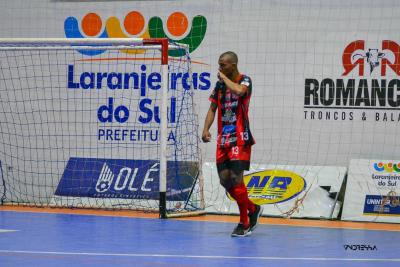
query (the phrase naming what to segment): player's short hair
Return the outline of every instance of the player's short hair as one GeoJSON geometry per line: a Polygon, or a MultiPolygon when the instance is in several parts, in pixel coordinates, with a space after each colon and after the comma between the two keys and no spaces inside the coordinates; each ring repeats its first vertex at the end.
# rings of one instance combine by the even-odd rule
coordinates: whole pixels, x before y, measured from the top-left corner
{"type": "Polygon", "coordinates": [[[232,63],[238,64],[238,57],[236,53],[231,51],[227,51],[227,52],[222,53],[219,58],[223,58],[221,57],[228,56],[230,58],[232,63]]]}

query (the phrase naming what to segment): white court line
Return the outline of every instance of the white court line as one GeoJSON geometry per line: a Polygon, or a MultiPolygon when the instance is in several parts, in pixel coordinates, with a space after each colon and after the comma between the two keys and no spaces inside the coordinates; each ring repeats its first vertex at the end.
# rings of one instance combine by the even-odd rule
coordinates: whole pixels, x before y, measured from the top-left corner
{"type": "Polygon", "coordinates": [[[119,253],[96,253],[74,252],[68,252],[46,251],[31,251],[9,250],[0,250],[0,255],[1,253],[6,254],[6,253],[15,254],[40,254],[63,255],[86,256],[110,256],[133,257],[148,257],[171,258],[189,258],[212,259],[239,259],[262,260],[292,260],[315,261],[339,261],[378,262],[400,262],[400,258],[346,258],[334,258],[312,257],[260,257],[256,256],[252,257],[248,256],[235,256],[213,255],[190,255],[168,254],[141,254],[119,253]]]}
{"type": "Polygon", "coordinates": [[[0,229],[0,233],[9,232],[14,232],[19,230],[4,229],[0,229]]]}

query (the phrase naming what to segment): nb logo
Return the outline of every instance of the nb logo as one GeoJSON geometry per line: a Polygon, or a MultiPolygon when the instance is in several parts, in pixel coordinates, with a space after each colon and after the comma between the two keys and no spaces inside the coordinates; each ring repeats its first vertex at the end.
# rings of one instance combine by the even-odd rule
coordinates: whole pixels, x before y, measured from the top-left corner
{"type": "Polygon", "coordinates": [[[111,186],[113,180],[115,176],[112,172],[108,165],[105,162],[104,164],[101,171],[95,188],[97,192],[102,193],[107,191],[111,186]]]}

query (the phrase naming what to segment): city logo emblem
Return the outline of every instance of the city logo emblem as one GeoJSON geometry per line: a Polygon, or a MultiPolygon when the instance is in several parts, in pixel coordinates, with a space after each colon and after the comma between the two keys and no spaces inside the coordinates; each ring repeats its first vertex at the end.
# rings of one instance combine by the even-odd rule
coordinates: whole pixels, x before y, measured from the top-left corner
{"type": "MultiPolygon", "coordinates": [[[[163,21],[160,17],[154,16],[149,19],[147,25],[145,17],[139,11],[131,11],[126,15],[122,25],[117,17],[114,16],[107,18],[104,25],[101,17],[95,13],[89,13],[84,16],[80,24],[77,18],[72,16],[65,19],[64,24],[64,30],[66,38],[136,38],[167,38],[172,42],[177,42],[188,45],[190,53],[197,49],[203,40],[207,29],[207,21],[205,17],[201,15],[194,16],[189,29],[189,21],[186,15],[181,12],[175,12],[169,15],[165,26],[163,21]]],[[[95,56],[103,53],[107,50],[100,49],[98,50],[77,50],[82,54],[90,56],[95,56]]],[[[169,56],[176,57],[182,56],[186,51],[181,50],[169,51],[169,56]]],[[[130,51],[123,51],[125,53],[144,53],[144,50],[130,51]]]]}
{"type": "Polygon", "coordinates": [[[400,172],[400,163],[394,163],[390,162],[386,163],[380,162],[375,162],[373,165],[375,170],[379,172],[389,172],[387,173],[396,172],[400,172]]]}

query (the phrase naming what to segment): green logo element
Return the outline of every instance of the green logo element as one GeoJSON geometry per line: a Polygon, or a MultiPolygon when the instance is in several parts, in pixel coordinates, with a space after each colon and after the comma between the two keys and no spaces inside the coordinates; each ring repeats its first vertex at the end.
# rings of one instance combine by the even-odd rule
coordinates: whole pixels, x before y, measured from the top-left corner
{"type": "MultiPolygon", "coordinates": [[[[149,30],[149,34],[151,38],[167,38],[171,41],[185,44],[189,46],[189,52],[195,51],[200,44],[204,38],[206,32],[207,26],[207,21],[205,17],[200,15],[196,15],[192,20],[192,26],[189,33],[181,40],[176,40],[168,37],[165,32],[162,19],[159,17],[153,17],[149,20],[148,24],[149,30]]],[[[186,51],[178,50],[169,50],[169,56],[178,57],[184,55],[186,51]]],[[[173,29],[168,25],[168,30],[173,29]]]]}

